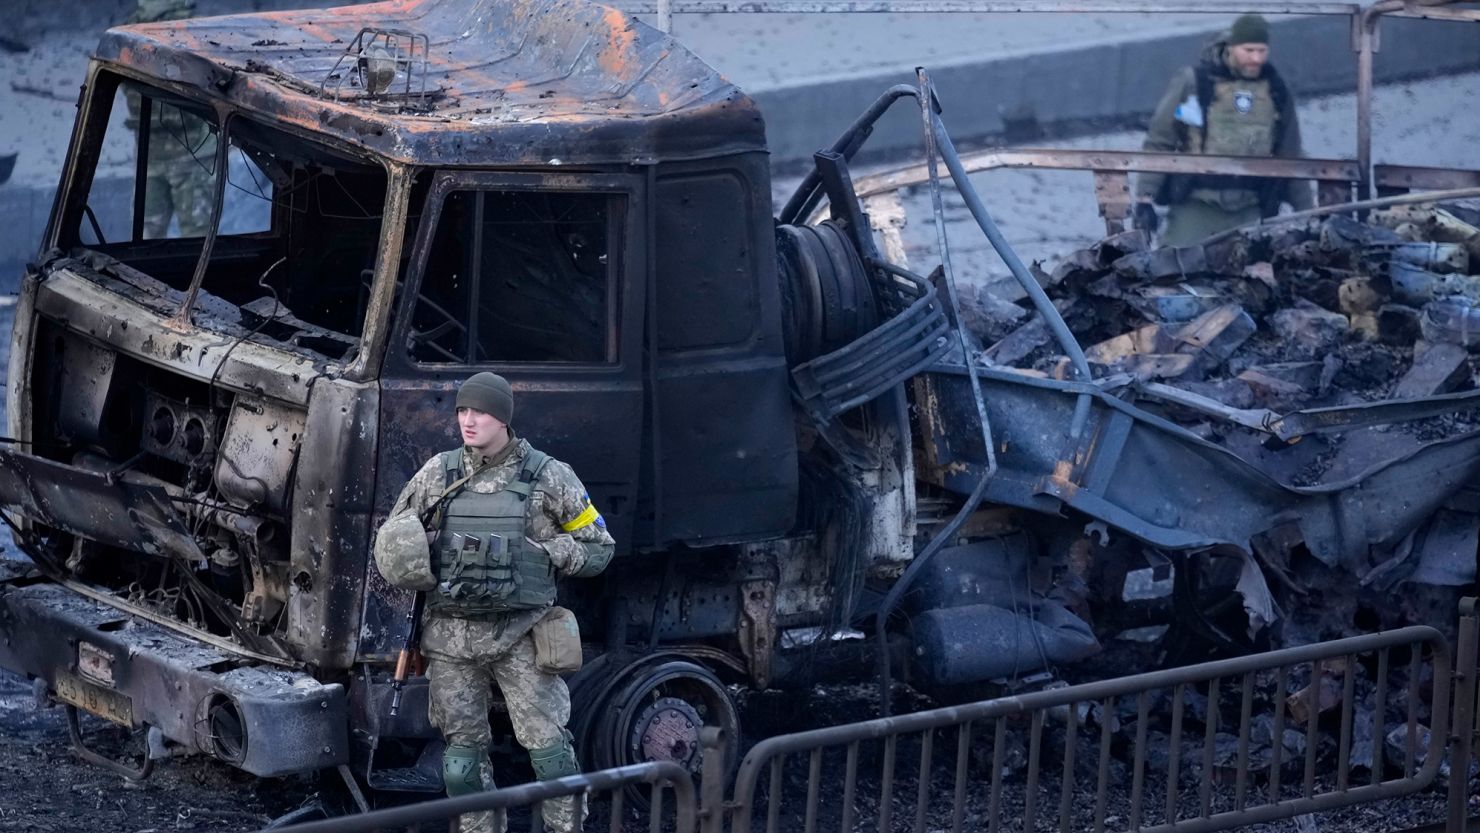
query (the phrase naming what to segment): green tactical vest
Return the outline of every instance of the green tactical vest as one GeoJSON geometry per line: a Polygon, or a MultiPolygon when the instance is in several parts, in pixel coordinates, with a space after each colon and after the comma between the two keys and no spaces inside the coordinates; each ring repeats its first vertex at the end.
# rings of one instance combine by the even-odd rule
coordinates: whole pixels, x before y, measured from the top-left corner
{"type": "Polygon", "coordinates": [[[1207,124],[1202,152],[1211,155],[1227,155],[1269,157],[1273,152],[1275,127],[1278,115],[1268,79],[1219,79],[1213,85],[1213,95],[1205,116],[1207,124]]]}
{"type": "MultiPolygon", "coordinates": [[[[1211,99],[1208,103],[1204,115],[1206,127],[1201,134],[1201,147],[1192,150],[1211,155],[1270,157],[1273,152],[1278,113],[1268,79],[1219,79],[1214,82],[1211,99]]],[[[1259,193],[1253,188],[1218,188],[1200,187],[1194,189],[1192,196],[1228,210],[1235,210],[1259,204],[1259,193]]]]}
{"type": "MultiPolygon", "coordinates": [[[[435,552],[437,563],[437,587],[428,599],[430,610],[461,619],[552,605],[556,597],[555,568],[545,552],[526,543],[527,511],[534,483],[549,456],[531,447],[517,476],[502,490],[488,495],[461,488],[444,507],[435,552]]],[[[462,450],[458,449],[441,455],[447,485],[462,478],[461,465],[462,450]]]]}

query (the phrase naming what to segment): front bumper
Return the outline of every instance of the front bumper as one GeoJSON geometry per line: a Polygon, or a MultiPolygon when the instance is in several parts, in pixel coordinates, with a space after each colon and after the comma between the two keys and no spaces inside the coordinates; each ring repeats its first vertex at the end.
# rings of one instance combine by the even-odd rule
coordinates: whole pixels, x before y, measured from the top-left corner
{"type": "Polygon", "coordinates": [[[275,776],[336,766],[348,762],[347,700],[342,684],[324,685],[302,672],[249,661],[125,613],[50,582],[0,575],[0,666],[44,680],[53,696],[133,728],[156,727],[169,739],[208,754],[258,776],[275,776]]]}

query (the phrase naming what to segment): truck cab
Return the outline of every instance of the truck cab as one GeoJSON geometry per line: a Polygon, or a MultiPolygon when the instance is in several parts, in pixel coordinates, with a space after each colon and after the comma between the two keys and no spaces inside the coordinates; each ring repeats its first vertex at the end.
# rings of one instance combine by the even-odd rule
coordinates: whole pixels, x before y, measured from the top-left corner
{"type": "MultiPolygon", "coordinates": [[[[8,391],[12,434],[26,443],[3,453],[0,493],[23,521],[18,535],[43,575],[5,586],[1,663],[34,676],[72,705],[108,701],[112,718],[265,776],[348,762],[351,725],[364,729],[404,630],[408,595],[384,584],[367,557],[374,532],[409,476],[432,454],[456,445],[451,394],[468,374],[490,369],[512,380],[520,408],[515,430],[578,471],[618,542],[625,614],[604,602],[613,587],[575,587],[589,641],[610,627],[649,631],[666,553],[680,551],[727,575],[735,546],[778,539],[797,525],[799,466],[782,323],[763,121],[751,100],[669,37],[611,10],[583,2],[428,2],[165,22],[109,30],[90,63],[60,193],[34,270],[25,277],[8,391]]],[[[692,627],[677,625],[662,640],[700,640],[735,628],[733,607],[692,627]]],[[[423,710],[401,733],[430,736],[423,710]]]]}

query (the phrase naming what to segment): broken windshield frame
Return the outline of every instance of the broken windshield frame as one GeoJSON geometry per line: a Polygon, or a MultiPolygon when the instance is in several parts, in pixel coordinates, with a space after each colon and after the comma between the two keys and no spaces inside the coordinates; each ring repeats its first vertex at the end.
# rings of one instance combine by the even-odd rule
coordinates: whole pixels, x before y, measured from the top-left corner
{"type": "Polygon", "coordinates": [[[193,98],[105,70],[98,70],[72,157],[75,170],[54,236],[56,246],[87,258],[93,274],[159,313],[232,336],[339,363],[361,376],[367,367],[366,321],[379,331],[386,325],[376,305],[382,251],[388,244],[399,250],[399,234],[389,241],[381,222],[391,207],[404,205],[406,185],[384,160],[364,157],[319,136],[274,123],[268,117],[211,107],[193,98]],[[179,142],[191,155],[177,154],[179,172],[163,166],[149,145],[158,132],[137,127],[163,120],[189,121],[187,132],[202,134],[202,143],[179,142]],[[101,192],[119,217],[104,224],[119,231],[102,235],[92,204],[101,192]],[[171,175],[201,199],[170,204],[171,175]],[[202,223],[182,205],[201,207],[202,223]],[[121,166],[109,156],[128,156],[134,156],[121,166]]]}

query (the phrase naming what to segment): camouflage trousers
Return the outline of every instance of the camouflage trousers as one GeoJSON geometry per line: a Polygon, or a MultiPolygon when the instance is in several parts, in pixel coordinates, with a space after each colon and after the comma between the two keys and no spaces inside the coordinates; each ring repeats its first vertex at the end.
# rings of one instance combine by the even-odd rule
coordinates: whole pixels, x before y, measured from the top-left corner
{"type": "Polygon", "coordinates": [[[151,160],[148,166],[144,205],[144,239],[162,239],[170,237],[171,219],[178,219],[178,238],[204,238],[210,225],[214,199],[214,176],[209,166],[214,162],[213,153],[198,160],[191,156],[167,156],[151,160]]]}
{"type": "Polygon", "coordinates": [[[1261,216],[1260,206],[1256,203],[1233,209],[1229,209],[1194,198],[1170,207],[1161,238],[1162,245],[1173,246],[1190,246],[1198,244],[1211,235],[1259,220],[1261,216]]]}
{"type": "MultiPolygon", "coordinates": [[[[533,637],[526,632],[503,653],[491,656],[471,650],[458,652],[466,656],[454,659],[441,654],[429,658],[428,669],[431,723],[440,729],[448,745],[488,747],[492,739],[488,716],[492,686],[496,683],[504,698],[517,742],[527,750],[548,747],[561,741],[570,715],[569,688],[560,677],[536,669],[533,637]]],[[[543,802],[542,813],[545,828],[553,833],[576,833],[582,829],[587,811],[584,797],[566,797],[543,802]]],[[[503,833],[507,826],[503,815],[490,812],[464,815],[459,826],[460,833],[503,833]]],[[[482,779],[485,790],[495,786],[490,762],[483,761],[482,779]]]]}

